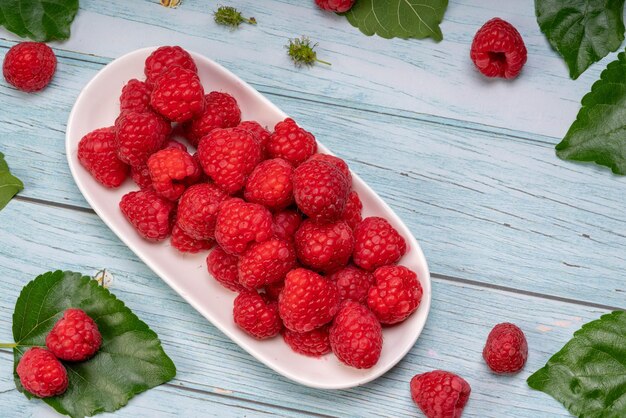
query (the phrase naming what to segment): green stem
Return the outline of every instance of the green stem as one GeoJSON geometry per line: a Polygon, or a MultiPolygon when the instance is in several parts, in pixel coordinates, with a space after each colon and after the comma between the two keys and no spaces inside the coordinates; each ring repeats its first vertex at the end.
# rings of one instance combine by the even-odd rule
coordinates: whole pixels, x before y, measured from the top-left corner
{"type": "Polygon", "coordinates": [[[18,343],[0,343],[0,348],[14,348],[18,346],[18,343]]]}
{"type": "Polygon", "coordinates": [[[321,60],[316,58],[315,60],[320,63],[325,64],[331,66],[333,65],[329,62],[321,60]]]}

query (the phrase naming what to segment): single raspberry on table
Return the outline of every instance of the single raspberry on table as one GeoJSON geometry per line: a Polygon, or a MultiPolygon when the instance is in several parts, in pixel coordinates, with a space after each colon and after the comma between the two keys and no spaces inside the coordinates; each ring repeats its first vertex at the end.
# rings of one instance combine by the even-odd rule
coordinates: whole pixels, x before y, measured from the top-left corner
{"type": "Polygon", "coordinates": [[[207,183],[201,183],[189,187],[180,198],[176,218],[176,224],[189,236],[197,240],[210,240],[215,238],[215,226],[220,205],[228,198],[228,195],[219,188],[213,184],[207,183]]]}
{"type": "Polygon", "coordinates": [[[253,244],[240,256],[238,261],[239,281],[245,286],[249,288],[257,288],[283,280],[288,272],[295,268],[297,262],[295,249],[291,242],[274,238],[263,242],[253,244]]]}
{"type": "Polygon", "coordinates": [[[17,374],[23,387],[29,392],[34,395],[41,398],[45,398],[59,395],[65,392],[68,386],[69,382],[66,369],[56,357],[49,351],[43,348],[35,347],[26,351],[20,360],[16,369],[17,374]]]}
{"type": "Polygon", "coordinates": [[[499,18],[493,18],[484,24],[477,32],[472,43],[471,48],[470,57],[480,72],[487,77],[500,77],[509,79],[516,78],[519,74],[527,59],[527,51],[523,40],[519,32],[509,23],[499,18]]]}
{"type": "Polygon", "coordinates": [[[151,112],[124,112],[115,120],[116,140],[118,151],[118,157],[121,161],[134,167],[140,167],[145,164],[150,156],[161,148],[169,134],[170,129],[170,125],[159,116],[151,112]]]}
{"type": "Polygon", "coordinates": [[[282,322],[278,313],[278,309],[277,302],[268,300],[263,294],[260,294],[256,291],[244,290],[235,298],[233,310],[234,321],[239,327],[252,336],[258,339],[265,339],[273,337],[279,334],[282,328],[282,322]]]}
{"type": "Polygon", "coordinates": [[[286,240],[293,240],[296,232],[302,221],[302,216],[295,210],[283,210],[274,214],[273,219],[273,234],[278,238],[286,240]]]}
{"type": "Polygon", "coordinates": [[[197,163],[190,154],[177,148],[167,148],[156,152],[150,156],[147,163],[151,179],[151,183],[155,191],[161,196],[167,199],[174,201],[178,200],[185,190],[188,185],[191,185],[198,181],[201,175],[201,170],[197,163]]]}
{"type": "Polygon", "coordinates": [[[150,105],[157,112],[169,120],[176,122],[185,122],[201,114],[205,110],[204,89],[196,72],[180,67],[173,67],[157,79],[150,97],[150,105]]]}
{"type": "Polygon", "coordinates": [[[368,217],[358,224],[354,231],[355,244],[354,247],[353,260],[356,265],[367,270],[371,271],[379,267],[395,263],[405,254],[407,249],[405,240],[387,220],[379,217],[368,217]]]}
{"type": "Polygon", "coordinates": [[[317,153],[309,158],[309,161],[314,160],[324,161],[329,163],[333,165],[341,171],[342,175],[343,173],[351,186],[352,183],[352,178],[350,170],[346,162],[342,159],[338,157],[327,154],[317,153]]]}
{"type": "Polygon", "coordinates": [[[102,337],[96,323],[87,313],[80,309],[75,308],[71,308],[64,311],[62,318],[58,320],[46,338],[46,345],[50,352],[54,354],[59,359],[67,361],[83,361],[93,356],[99,349],[102,343],[102,337]]]}
{"type": "Polygon", "coordinates": [[[33,42],[22,42],[10,48],[5,56],[3,64],[3,74],[8,83],[20,90],[26,92],[35,92],[43,89],[49,84],[55,72],[57,62],[55,54],[50,47],[43,43],[33,42]]]}
{"type": "Polygon", "coordinates": [[[302,264],[314,270],[327,273],[335,271],[346,266],[352,254],[354,242],[352,230],[345,222],[341,221],[330,223],[318,224],[308,219],[303,221],[300,227],[296,232],[294,241],[298,258],[302,264]]]}
{"type": "Polygon", "coordinates": [[[255,138],[260,145],[261,146],[263,158],[267,158],[267,145],[271,136],[271,133],[259,123],[255,121],[243,121],[235,127],[249,132],[254,135],[255,138]]]}
{"type": "Polygon", "coordinates": [[[192,120],[185,123],[183,128],[185,136],[193,146],[197,146],[201,139],[215,129],[231,128],[239,125],[241,118],[241,112],[235,99],[230,94],[215,91],[208,94],[204,97],[205,103],[205,108],[203,112],[192,120]]]}
{"type": "Polygon", "coordinates": [[[238,257],[227,253],[219,246],[212,250],[207,257],[207,266],[209,274],[213,277],[223,286],[230,290],[237,292],[245,290],[245,287],[239,282],[238,273],[238,257]]]}
{"type": "Polygon", "coordinates": [[[335,282],[339,290],[341,300],[352,300],[361,303],[366,303],[370,288],[371,288],[374,282],[374,278],[373,274],[369,272],[352,265],[349,265],[344,268],[329,275],[328,279],[335,282]]]}
{"type": "Polygon", "coordinates": [[[159,77],[161,75],[170,69],[175,66],[179,66],[197,73],[197,68],[190,54],[179,46],[162,46],[151,53],[145,62],[144,72],[146,76],[146,81],[147,85],[152,86],[159,77]]]}
{"type": "Polygon", "coordinates": [[[258,242],[263,242],[271,238],[272,234],[272,215],[266,208],[260,205],[252,203],[248,203],[238,198],[231,198],[220,205],[215,228],[215,237],[218,243],[227,252],[234,255],[239,255],[243,254],[251,243],[258,242]]]}
{"type": "Polygon", "coordinates": [[[201,251],[211,249],[215,244],[215,240],[197,240],[186,234],[179,226],[175,224],[172,229],[171,238],[171,242],[172,246],[181,252],[188,253],[197,253],[201,251]]]}
{"type": "Polygon", "coordinates": [[[441,370],[436,370],[429,372],[414,376],[410,382],[410,389],[412,398],[415,403],[428,418],[460,418],[471,393],[470,385],[461,377],[453,373],[441,370]]]}
{"type": "Polygon", "coordinates": [[[285,208],[293,203],[293,186],[292,182],[293,168],[289,163],[281,159],[270,159],[259,163],[250,174],[245,185],[244,196],[247,201],[264,205],[271,210],[280,210],[285,208]]]}
{"type": "Polygon", "coordinates": [[[296,332],[307,332],[326,324],[332,320],[339,308],[339,293],[335,284],[327,279],[312,271],[303,268],[299,268],[289,272],[285,279],[285,286],[279,297],[279,312],[285,326],[289,329],[296,332]]]}
{"type": "Polygon", "coordinates": [[[378,361],[382,350],[383,338],[381,325],[372,312],[365,306],[353,301],[344,301],[330,328],[329,337],[332,350],[339,360],[345,364],[360,369],[372,368],[378,361]]]}
{"type": "Polygon", "coordinates": [[[498,374],[513,373],[519,372],[525,365],[528,355],[528,346],[526,338],[522,330],[512,323],[500,323],[495,326],[489,334],[483,352],[483,358],[491,370],[498,374]]]}
{"type": "Polygon", "coordinates": [[[146,162],[146,164],[140,166],[130,167],[130,175],[132,179],[140,188],[142,190],[152,189],[152,181],[148,167],[146,162]]]}
{"type": "Polygon", "coordinates": [[[357,0],[315,0],[315,4],[316,3],[320,9],[324,10],[338,13],[342,13],[346,12],[352,8],[356,1],[357,0]]]}
{"type": "Polygon", "coordinates": [[[120,97],[120,111],[123,112],[127,111],[140,112],[138,113],[150,111],[150,100],[151,88],[144,82],[131,78],[123,88],[120,97]]]}
{"type": "Polygon", "coordinates": [[[312,357],[319,357],[331,352],[331,349],[329,337],[329,324],[310,331],[302,333],[295,332],[285,328],[281,333],[285,342],[289,345],[292,350],[301,354],[312,357]]]}
{"type": "Polygon", "coordinates": [[[356,191],[351,191],[348,196],[344,210],[341,216],[341,220],[345,221],[350,227],[353,231],[362,220],[362,216],[361,214],[363,206],[359,196],[356,191]]]}
{"type": "Polygon", "coordinates": [[[276,124],[275,129],[266,145],[267,152],[271,158],[281,158],[287,161],[296,167],[305,161],[315,153],[317,149],[317,144],[314,136],[310,133],[298,126],[293,119],[288,118],[283,121],[276,124]]]}
{"type": "Polygon", "coordinates": [[[107,187],[112,188],[120,186],[128,176],[129,172],[129,167],[118,159],[117,154],[117,148],[115,136],[115,129],[112,127],[98,129],[87,134],[80,141],[78,147],[78,158],[80,162],[98,182],[107,187]]]}
{"type": "Polygon", "coordinates": [[[368,306],[382,324],[394,324],[403,321],[419,307],[421,300],[423,291],[415,273],[404,266],[399,266],[391,265],[378,268],[374,273],[375,284],[370,288],[367,300],[368,306]]]}
{"type": "Polygon", "coordinates": [[[119,204],[120,208],[125,216],[141,236],[148,240],[157,241],[165,239],[170,233],[172,225],[172,219],[175,207],[175,203],[160,196],[152,190],[130,192],[123,196],[119,204]]]}
{"type": "Polygon", "coordinates": [[[339,219],[344,211],[350,187],[346,178],[335,166],[327,162],[314,160],[305,162],[295,169],[293,177],[294,198],[299,209],[305,214],[317,222],[330,222],[339,219]]]}

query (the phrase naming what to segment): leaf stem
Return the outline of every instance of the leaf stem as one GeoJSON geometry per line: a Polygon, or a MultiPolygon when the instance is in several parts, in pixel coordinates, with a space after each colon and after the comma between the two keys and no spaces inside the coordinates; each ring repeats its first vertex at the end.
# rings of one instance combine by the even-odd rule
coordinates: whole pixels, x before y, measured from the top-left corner
{"type": "Polygon", "coordinates": [[[329,62],[321,60],[316,58],[315,61],[317,62],[331,66],[333,65],[329,62]]]}
{"type": "Polygon", "coordinates": [[[14,348],[18,346],[18,343],[0,343],[0,348],[14,348]]]}

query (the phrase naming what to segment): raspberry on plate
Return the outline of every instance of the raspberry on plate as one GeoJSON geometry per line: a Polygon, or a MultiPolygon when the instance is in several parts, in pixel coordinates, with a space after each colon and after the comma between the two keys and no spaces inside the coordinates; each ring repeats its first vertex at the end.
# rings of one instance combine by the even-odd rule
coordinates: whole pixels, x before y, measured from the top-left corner
{"type": "Polygon", "coordinates": [[[324,161],[329,163],[333,165],[341,171],[344,175],[348,181],[351,186],[352,182],[352,179],[350,170],[346,162],[342,159],[338,157],[327,154],[317,153],[309,158],[309,161],[314,160],[324,161]]]}
{"type": "Polygon", "coordinates": [[[238,257],[227,253],[220,247],[218,246],[208,254],[206,261],[209,274],[217,280],[221,285],[230,290],[238,292],[245,290],[244,286],[239,282],[238,273],[238,257]]]}
{"type": "Polygon", "coordinates": [[[344,268],[328,276],[328,279],[335,282],[339,290],[341,300],[352,300],[361,303],[366,303],[369,291],[374,282],[374,276],[369,272],[352,265],[349,265],[344,268]]]}
{"type": "Polygon", "coordinates": [[[280,294],[284,288],[284,280],[282,280],[277,282],[271,283],[265,286],[263,290],[265,291],[265,293],[269,299],[274,300],[278,300],[280,294]]]}
{"type": "Polygon", "coordinates": [[[115,136],[115,129],[112,127],[98,129],[87,134],[80,141],[78,147],[78,158],[80,162],[90,173],[97,181],[106,187],[113,188],[120,186],[128,176],[129,172],[129,167],[118,159],[117,154],[117,148],[115,136]]]}
{"type": "Polygon", "coordinates": [[[116,141],[118,149],[118,157],[121,161],[134,167],[139,167],[145,164],[150,156],[161,148],[166,139],[170,129],[169,124],[156,114],[151,112],[124,112],[115,120],[116,137],[116,141]]]}
{"type": "Polygon", "coordinates": [[[298,208],[305,214],[317,222],[330,222],[339,219],[344,211],[350,187],[346,178],[334,165],[324,161],[313,160],[305,162],[295,169],[293,179],[294,196],[298,208]]]}
{"type": "Polygon", "coordinates": [[[274,214],[273,219],[273,234],[278,238],[293,241],[296,232],[302,221],[302,217],[296,210],[284,210],[274,214]]]}
{"type": "Polygon", "coordinates": [[[192,120],[184,124],[184,133],[186,137],[192,145],[197,146],[201,139],[215,129],[231,128],[239,125],[241,118],[241,113],[235,98],[226,93],[214,91],[205,96],[205,111],[192,120]]]}
{"type": "Polygon", "coordinates": [[[260,145],[261,146],[263,158],[267,158],[267,145],[271,136],[270,132],[256,121],[243,121],[235,127],[249,132],[254,135],[255,138],[260,145]]]}
{"type": "Polygon", "coordinates": [[[176,218],[177,225],[189,236],[197,240],[209,240],[215,238],[215,226],[217,219],[218,210],[222,202],[228,198],[227,194],[213,184],[207,183],[201,183],[189,187],[183,194],[179,202],[176,218]]]}
{"type": "Polygon", "coordinates": [[[483,358],[492,371],[499,374],[516,373],[520,371],[525,365],[528,355],[528,346],[526,338],[522,330],[512,323],[500,323],[495,326],[489,334],[483,352],[483,358]]]}
{"type": "Polygon", "coordinates": [[[315,4],[316,3],[320,9],[324,10],[338,13],[342,13],[346,12],[352,8],[356,1],[357,0],[315,0],[315,4]]]}
{"type": "Polygon", "coordinates": [[[292,182],[293,168],[289,163],[281,159],[270,159],[262,162],[256,166],[248,178],[245,187],[244,196],[247,201],[264,205],[271,210],[279,210],[285,208],[293,203],[293,186],[292,182]]]}
{"type": "Polygon", "coordinates": [[[147,163],[140,166],[130,167],[130,175],[132,179],[140,188],[142,190],[152,189],[152,182],[147,164],[147,163]]]}
{"type": "Polygon", "coordinates": [[[120,208],[125,216],[141,236],[148,240],[155,241],[163,240],[170,234],[172,222],[172,217],[175,207],[175,203],[161,197],[155,192],[151,190],[130,192],[123,196],[119,204],[120,208]]]}
{"type": "Polygon", "coordinates": [[[331,349],[329,337],[329,324],[310,331],[302,333],[295,332],[285,328],[281,333],[285,342],[289,345],[292,350],[297,353],[312,357],[319,357],[331,352],[331,349]]]}
{"type": "Polygon", "coordinates": [[[353,260],[356,265],[367,270],[371,271],[379,267],[395,263],[405,254],[407,249],[405,240],[387,220],[379,217],[368,217],[363,220],[354,230],[355,243],[354,247],[353,260]]]}
{"type": "Polygon", "coordinates": [[[56,357],[49,351],[43,348],[35,347],[27,350],[19,361],[16,371],[22,385],[28,392],[40,398],[45,398],[59,395],[65,392],[68,386],[69,382],[66,369],[56,357]]]}
{"type": "Polygon", "coordinates": [[[429,372],[414,376],[410,382],[410,389],[412,398],[415,403],[428,418],[460,418],[471,393],[470,385],[461,377],[453,373],[441,370],[436,370],[429,372]]]}
{"type": "Polygon", "coordinates": [[[287,241],[274,238],[263,242],[252,244],[245,253],[240,256],[238,264],[239,280],[243,285],[249,288],[258,288],[273,283],[281,281],[285,278],[286,274],[296,266],[296,253],[292,243],[287,241]]]}
{"type": "Polygon", "coordinates": [[[150,106],[150,100],[151,88],[144,82],[132,78],[123,88],[120,97],[120,112],[130,111],[142,113],[143,112],[151,111],[150,106]]]}
{"type": "Polygon", "coordinates": [[[43,43],[33,42],[22,42],[10,48],[5,56],[3,64],[3,74],[7,82],[23,92],[35,92],[43,89],[49,84],[55,72],[57,61],[55,54],[50,47],[43,43]]]}
{"type": "MultiPolygon", "coordinates": [[[[186,152],[188,152],[187,147],[183,144],[182,143],[170,138],[170,139],[167,140],[163,146],[163,149],[173,148],[186,152]]],[[[199,162],[198,165],[199,167],[199,162]]]]}
{"type": "Polygon", "coordinates": [[[158,77],[174,66],[179,66],[197,73],[197,69],[195,63],[189,53],[179,46],[162,46],[152,52],[145,62],[144,72],[146,76],[146,83],[150,86],[154,84],[158,77]]]}
{"type": "Polygon", "coordinates": [[[240,293],[236,298],[234,302],[233,313],[235,323],[246,332],[257,339],[265,339],[273,337],[279,334],[282,327],[282,323],[278,313],[277,301],[268,301],[264,296],[255,291],[245,290],[240,293]]]}
{"type": "Polygon", "coordinates": [[[302,264],[314,270],[328,273],[342,268],[346,266],[352,254],[354,242],[352,231],[348,225],[342,221],[331,223],[321,224],[317,224],[308,219],[303,221],[300,227],[296,232],[294,241],[298,258],[302,264]]]}
{"type": "Polygon", "coordinates": [[[80,309],[75,308],[71,308],[64,311],[62,318],[58,320],[46,338],[46,345],[50,352],[58,358],[62,360],[75,362],[82,361],[92,357],[99,349],[102,343],[102,337],[96,323],[87,313],[80,309]]]}
{"type": "Polygon", "coordinates": [[[187,186],[198,181],[201,175],[201,170],[194,158],[188,153],[177,148],[170,147],[158,151],[150,156],[147,163],[151,179],[151,183],[155,191],[164,198],[174,201],[178,200],[185,190],[187,186]]]}
{"type": "Polygon", "coordinates": [[[205,110],[204,90],[199,78],[195,71],[176,66],[170,69],[158,78],[151,93],[150,100],[151,107],[157,112],[169,120],[176,122],[185,122],[201,114],[205,110]]]}
{"type": "Polygon", "coordinates": [[[300,127],[296,123],[293,119],[288,118],[283,121],[276,124],[275,129],[266,145],[268,154],[272,158],[281,158],[287,161],[296,167],[305,161],[315,153],[317,149],[317,144],[313,135],[300,127]]]}
{"type": "Polygon", "coordinates": [[[349,226],[353,231],[362,220],[362,216],[361,214],[363,206],[359,196],[356,191],[351,191],[348,196],[344,210],[341,216],[341,220],[345,221],[349,226]]]}
{"type": "Polygon", "coordinates": [[[366,307],[354,301],[344,301],[332,324],[329,336],[332,350],[339,360],[345,364],[360,369],[372,368],[379,360],[382,349],[383,340],[382,327],[372,312],[366,307]]]}
{"type": "Polygon", "coordinates": [[[517,78],[527,60],[527,51],[523,40],[519,32],[509,23],[499,18],[493,18],[484,24],[477,32],[472,43],[471,48],[470,56],[479,71],[484,75],[488,77],[500,77],[510,79],[517,78]]]}
{"type": "Polygon", "coordinates": [[[386,324],[394,324],[403,321],[419,307],[421,300],[423,291],[415,273],[404,266],[385,266],[377,269],[374,273],[375,284],[370,288],[367,301],[369,307],[381,323],[386,324]]]}
{"type": "Polygon", "coordinates": [[[285,326],[289,329],[296,332],[307,332],[326,324],[332,320],[339,308],[339,293],[334,283],[316,273],[306,269],[299,268],[289,272],[285,279],[285,286],[279,297],[279,312],[285,326]]]}
{"type": "Polygon", "coordinates": [[[264,207],[257,204],[244,202],[241,198],[232,198],[222,203],[218,213],[215,229],[215,238],[222,248],[227,252],[234,255],[238,255],[243,254],[251,243],[256,242],[262,242],[271,238],[272,234],[272,214],[264,207]]]}
{"type": "Polygon", "coordinates": [[[171,243],[174,248],[181,252],[188,253],[197,253],[201,251],[211,249],[215,244],[215,240],[197,240],[186,234],[179,226],[175,224],[172,229],[171,238],[171,243]]]}

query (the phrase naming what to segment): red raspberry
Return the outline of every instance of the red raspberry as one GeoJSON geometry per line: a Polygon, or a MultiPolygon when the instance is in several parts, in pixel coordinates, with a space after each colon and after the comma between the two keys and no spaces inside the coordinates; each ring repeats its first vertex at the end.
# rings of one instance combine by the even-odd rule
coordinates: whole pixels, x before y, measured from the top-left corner
{"type": "Polygon", "coordinates": [[[348,181],[349,185],[352,183],[352,179],[350,170],[346,162],[342,159],[333,155],[317,153],[312,156],[309,160],[315,160],[328,162],[338,168],[348,181]]]}
{"type": "Polygon", "coordinates": [[[284,210],[274,214],[273,225],[273,234],[278,238],[286,240],[293,240],[296,232],[302,221],[301,215],[296,210],[284,210]]]}
{"type": "Polygon", "coordinates": [[[177,225],[188,235],[197,240],[209,240],[215,238],[215,225],[220,204],[228,198],[227,194],[213,184],[205,183],[201,183],[189,187],[183,194],[179,202],[176,220],[177,225]]]}
{"type": "Polygon", "coordinates": [[[500,323],[495,326],[488,335],[487,341],[483,350],[483,358],[491,370],[498,374],[513,373],[519,372],[525,365],[528,355],[528,347],[526,338],[522,330],[512,323],[500,323]]]}
{"type": "Polygon", "coordinates": [[[244,130],[253,134],[255,138],[260,145],[262,150],[262,154],[266,159],[267,153],[267,145],[271,137],[271,133],[256,121],[242,121],[236,128],[244,130]]]}
{"type": "Polygon", "coordinates": [[[157,115],[151,112],[145,112],[141,113],[133,112],[125,112],[117,118],[115,123],[116,135],[116,141],[118,148],[118,158],[123,162],[135,167],[139,167],[145,164],[150,156],[161,148],[169,132],[169,125],[157,115]]]}
{"type": "Polygon", "coordinates": [[[247,178],[261,159],[261,150],[259,145],[251,134],[244,131],[232,129],[218,129],[213,131],[201,140],[198,149],[198,158],[206,174],[212,178],[217,185],[229,193],[232,194],[240,190],[245,184],[247,178]]]}
{"type": "Polygon", "coordinates": [[[119,205],[123,213],[129,221],[136,229],[141,236],[148,240],[155,241],[163,240],[170,234],[173,214],[175,207],[175,203],[161,197],[152,190],[130,192],[123,196],[119,205]]]}
{"type": "Polygon", "coordinates": [[[102,341],[102,337],[97,325],[91,317],[86,314],[82,309],[71,308],[64,311],[62,318],[58,320],[46,338],[46,346],[57,358],[67,361],[83,361],[93,356],[100,348],[102,341]]]}
{"type": "Polygon", "coordinates": [[[326,325],[319,328],[303,333],[294,332],[287,329],[283,329],[282,334],[284,340],[291,348],[294,351],[301,354],[312,357],[319,357],[331,352],[329,336],[329,325],[326,325]]]}
{"type": "Polygon", "coordinates": [[[3,74],[7,82],[22,91],[29,92],[33,92],[41,90],[47,86],[55,73],[57,61],[54,53],[50,47],[43,43],[31,42],[22,42],[9,49],[4,59],[3,68],[3,74]]]}
{"type": "Polygon", "coordinates": [[[231,128],[237,126],[241,119],[241,112],[235,99],[229,94],[214,91],[205,96],[205,108],[204,112],[194,119],[188,122],[184,126],[185,137],[189,140],[192,145],[197,146],[201,139],[215,129],[231,128]]]}
{"type": "Polygon", "coordinates": [[[293,187],[292,182],[293,168],[287,161],[280,159],[271,159],[262,162],[256,166],[248,178],[245,188],[244,196],[247,201],[264,205],[271,210],[278,210],[283,209],[293,203],[293,187]]]}
{"type": "Polygon", "coordinates": [[[292,243],[278,239],[272,239],[259,243],[252,244],[245,253],[240,256],[238,265],[239,277],[239,281],[245,286],[249,288],[257,288],[283,280],[286,274],[296,266],[296,257],[295,250],[292,243]]]}
{"type": "Polygon", "coordinates": [[[353,231],[362,220],[362,216],[361,214],[363,206],[359,196],[356,191],[351,191],[347,198],[346,205],[342,214],[341,219],[347,223],[350,227],[353,231]]]}
{"type": "Polygon", "coordinates": [[[113,127],[108,127],[95,130],[84,136],[79,143],[78,148],[78,158],[80,162],[98,182],[107,187],[114,188],[120,186],[128,176],[129,171],[129,167],[118,159],[117,154],[117,149],[115,137],[115,131],[113,127]]]}
{"type": "Polygon", "coordinates": [[[313,160],[305,162],[294,171],[293,180],[294,195],[297,206],[302,212],[317,222],[330,222],[338,219],[343,213],[350,187],[344,175],[334,166],[326,162],[313,160]]]}
{"type": "Polygon", "coordinates": [[[265,293],[269,299],[274,300],[278,300],[280,294],[284,288],[284,280],[280,280],[282,281],[271,283],[269,284],[264,287],[265,293]]]}
{"type": "Polygon", "coordinates": [[[410,384],[411,396],[416,405],[420,408],[427,418],[460,418],[464,408],[469,398],[471,390],[470,386],[464,379],[457,375],[450,372],[439,370],[429,372],[417,375],[412,378],[410,384]]]}
{"type": "Polygon", "coordinates": [[[273,337],[279,334],[282,328],[282,323],[278,313],[278,306],[276,301],[270,301],[256,291],[244,290],[236,298],[234,302],[233,313],[235,323],[242,329],[257,339],[265,339],[273,337]]]}
{"type": "Polygon", "coordinates": [[[480,72],[487,77],[500,77],[512,79],[517,77],[527,60],[527,51],[522,38],[518,31],[509,23],[499,18],[493,18],[487,22],[479,29],[474,38],[471,48],[470,57],[480,72]]]}
{"type": "Polygon", "coordinates": [[[170,69],[158,78],[151,93],[150,100],[151,107],[170,121],[179,122],[185,122],[201,114],[205,110],[204,90],[199,78],[195,71],[189,70],[177,66],[170,69]]]}
{"type": "Polygon", "coordinates": [[[379,321],[384,324],[394,324],[403,321],[419,307],[421,300],[423,291],[415,273],[404,266],[385,266],[377,269],[374,273],[375,285],[370,288],[367,300],[367,303],[372,312],[376,315],[379,321]]]}
{"type": "Polygon", "coordinates": [[[356,0],[315,0],[315,4],[316,3],[320,9],[333,12],[340,13],[346,12],[352,8],[356,0]]]}
{"type": "Polygon", "coordinates": [[[191,237],[184,232],[178,225],[174,225],[172,229],[171,241],[172,246],[181,252],[190,253],[197,253],[201,251],[211,249],[215,244],[215,240],[197,240],[191,237]]]}
{"type": "Polygon", "coordinates": [[[330,342],[332,350],[339,360],[347,365],[360,369],[372,368],[378,361],[381,353],[383,341],[382,328],[375,316],[368,308],[354,301],[344,301],[333,322],[329,332],[330,342]]]}
{"type": "Polygon", "coordinates": [[[173,201],[178,200],[185,190],[187,186],[196,182],[201,177],[201,169],[190,154],[177,148],[167,148],[156,152],[150,156],[147,163],[153,187],[156,192],[163,197],[173,201]]]}
{"type": "MultiPolygon", "coordinates": [[[[180,142],[177,141],[173,139],[168,139],[166,143],[164,144],[163,149],[173,148],[186,152],[188,151],[186,146],[180,142]]],[[[198,166],[199,168],[199,164],[198,162],[198,166]]]]}
{"type": "Polygon", "coordinates": [[[328,276],[328,279],[335,282],[339,290],[341,300],[352,300],[361,303],[366,303],[369,291],[374,282],[374,277],[371,273],[349,264],[348,266],[328,276]]]}
{"type": "Polygon", "coordinates": [[[174,66],[179,66],[197,73],[196,65],[189,53],[178,46],[164,46],[157,49],[146,59],[144,72],[146,76],[146,82],[149,86],[153,85],[159,76],[167,71],[174,66]]]}
{"type": "Polygon", "coordinates": [[[217,241],[224,250],[230,254],[239,255],[244,253],[250,243],[257,242],[263,242],[271,238],[272,234],[272,215],[266,208],[260,205],[246,202],[238,198],[232,198],[222,204],[219,210],[215,230],[215,236],[217,241]]]}
{"type": "Polygon", "coordinates": [[[299,127],[293,119],[288,118],[274,126],[275,130],[267,143],[267,152],[271,158],[281,158],[289,162],[295,167],[304,162],[316,152],[317,148],[317,144],[313,135],[305,130],[299,127]]]}
{"type": "Polygon", "coordinates": [[[151,111],[149,103],[150,101],[151,88],[145,83],[136,79],[132,79],[123,87],[120,99],[120,108],[121,112],[130,111],[141,113],[151,111]]]}
{"type": "Polygon", "coordinates": [[[346,223],[341,221],[325,224],[317,224],[308,219],[301,224],[295,235],[295,243],[298,259],[306,266],[316,271],[329,272],[335,271],[346,266],[352,254],[354,242],[352,231],[346,223]]]}
{"type": "Polygon", "coordinates": [[[353,257],[354,263],[358,266],[367,270],[371,271],[379,267],[397,262],[406,253],[406,243],[404,239],[387,220],[379,217],[368,217],[363,220],[354,230],[355,243],[353,257]]]}
{"type": "Polygon", "coordinates": [[[140,188],[142,190],[152,189],[152,182],[147,164],[136,167],[130,167],[130,175],[133,180],[140,188]]]}
{"type": "Polygon", "coordinates": [[[285,280],[285,286],[279,297],[279,312],[285,326],[289,329],[296,332],[307,332],[330,322],[339,308],[339,295],[336,285],[332,282],[314,272],[302,268],[298,268],[288,273],[285,280]]]}
{"type": "Polygon", "coordinates": [[[28,392],[38,397],[43,398],[60,395],[65,392],[68,386],[69,382],[66,369],[56,357],[50,351],[38,347],[34,347],[26,351],[20,360],[16,369],[22,385],[28,392]]]}
{"type": "Polygon", "coordinates": [[[212,251],[210,252],[206,259],[208,272],[213,277],[223,286],[230,290],[237,292],[245,290],[244,286],[239,282],[238,275],[238,257],[228,254],[221,247],[217,247],[212,251]]]}

